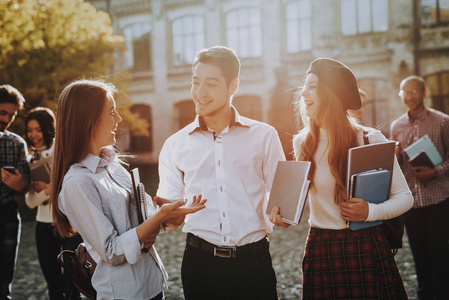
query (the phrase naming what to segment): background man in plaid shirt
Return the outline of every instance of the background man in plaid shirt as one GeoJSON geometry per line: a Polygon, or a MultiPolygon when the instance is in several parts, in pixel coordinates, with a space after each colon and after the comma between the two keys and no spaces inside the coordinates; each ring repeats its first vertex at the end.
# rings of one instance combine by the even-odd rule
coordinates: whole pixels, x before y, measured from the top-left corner
{"type": "Polygon", "coordinates": [[[25,141],[18,135],[6,130],[14,120],[17,113],[23,107],[24,99],[20,92],[16,89],[9,85],[2,85],[0,88],[0,166],[1,170],[0,193],[0,300],[6,299],[10,299],[10,291],[13,278],[18,240],[18,236],[20,225],[20,218],[18,215],[17,204],[14,197],[15,192],[23,194],[28,191],[29,183],[29,168],[26,160],[27,150],[25,141]],[[13,174],[3,168],[7,166],[15,167],[13,174]]]}
{"type": "Polygon", "coordinates": [[[449,291],[449,232],[449,116],[441,112],[425,106],[424,101],[427,92],[424,81],[421,77],[411,76],[404,79],[400,85],[400,95],[404,103],[408,108],[408,112],[396,119],[391,125],[391,131],[392,139],[399,141],[400,150],[399,161],[403,172],[414,197],[414,207],[405,216],[405,224],[415,264],[418,282],[418,299],[447,299],[449,291]],[[443,163],[434,168],[424,167],[413,167],[408,163],[408,159],[403,150],[426,134],[428,134],[443,159],[443,163]]]}

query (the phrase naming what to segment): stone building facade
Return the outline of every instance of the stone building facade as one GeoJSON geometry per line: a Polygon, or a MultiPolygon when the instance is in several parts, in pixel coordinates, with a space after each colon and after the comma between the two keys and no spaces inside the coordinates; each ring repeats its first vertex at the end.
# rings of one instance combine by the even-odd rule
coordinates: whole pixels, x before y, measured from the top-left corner
{"type": "Polygon", "coordinates": [[[223,45],[233,48],[241,59],[241,84],[233,102],[241,115],[271,123],[276,127],[287,142],[284,146],[287,154],[290,150],[288,139],[298,126],[291,102],[294,87],[302,84],[303,77],[311,61],[319,57],[329,57],[342,61],[352,69],[359,81],[359,86],[366,91],[368,100],[367,110],[363,121],[366,125],[378,127],[388,136],[390,122],[406,111],[398,94],[399,82],[407,76],[414,74],[424,77],[430,90],[428,105],[449,114],[449,0],[198,0],[90,0],[92,4],[110,14],[115,32],[125,37],[127,49],[117,55],[117,61],[113,72],[127,71],[131,76],[129,95],[133,105],[130,109],[150,121],[150,137],[122,136],[120,143],[121,150],[137,154],[141,162],[155,163],[165,139],[192,121],[196,115],[190,93],[191,65],[194,55],[202,48],[217,45],[223,45]],[[284,124],[280,124],[281,120],[289,120],[284,124]]]}

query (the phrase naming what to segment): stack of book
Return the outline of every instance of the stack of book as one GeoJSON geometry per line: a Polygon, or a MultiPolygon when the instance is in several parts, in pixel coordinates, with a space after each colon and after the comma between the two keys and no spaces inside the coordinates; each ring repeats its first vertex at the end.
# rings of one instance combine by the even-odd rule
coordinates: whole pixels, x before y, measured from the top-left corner
{"type": "MultiPolygon", "coordinates": [[[[385,201],[389,198],[394,163],[395,147],[395,141],[379,143],[365,145],[349,149],[348,162],[347,180],[348,198],[361,198],[370,203],[381,203],[385,201]]],[[[357,230],[382,224],[383,221],[373,221],[371,222],[351,222],[349,228],[352,230],[357,230]]]]}
{"type": "Polygon", "coordinates": [[[439,165],[443,162],[442,158],[429,136],[427,134],[419,139],[411,145],[404,150],[406,154],[409,159],[409,163],[414,167],[425,166],[431,168],[433,168],[439,165]]]}

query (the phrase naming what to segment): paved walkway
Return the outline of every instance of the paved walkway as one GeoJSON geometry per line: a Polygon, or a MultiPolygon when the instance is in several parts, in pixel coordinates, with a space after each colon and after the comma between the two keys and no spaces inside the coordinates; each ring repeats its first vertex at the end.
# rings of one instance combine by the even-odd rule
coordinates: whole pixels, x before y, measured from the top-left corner
{"type": "MultiPolygon", "coordinates": [[[[273,263],[277,276],[280,299],[300,299],[301,285],[301,260],[308,229],[306,214],[300,224],[286,229],[276,228],[270,236],[270,248],[272,255],[273,263]]],[[[22,234],[13,288],[13,299],[24,300],[47,300],[46,284],[41,272],[37,258],[34,236],[34,222],[23,222],[22,227],[22,234]]],[[[172,300],[183,299],[180,275],[180,268],[185,241],[185,234],[178,230],[157,237],[156,246],[170,276],[169,281],[169,288],[166,292],[166,300],[172,300]]],[[[396,258],[409,298],[416,299],[416,276],[414,272],[414,266],[407,240],[404,238],[404,248],[399,251],[396,258]]]]}

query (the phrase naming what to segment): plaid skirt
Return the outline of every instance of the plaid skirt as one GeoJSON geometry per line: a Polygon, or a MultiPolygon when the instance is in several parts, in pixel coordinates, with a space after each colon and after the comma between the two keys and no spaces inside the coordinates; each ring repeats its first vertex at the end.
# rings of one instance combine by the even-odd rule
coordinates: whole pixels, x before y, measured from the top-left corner
{"type": "Polygon", "coordinates": [[[407,297],[397,265],[383,233],[378,225],[370,228],[354,231],[349,229],[335,230],[311,228],[308,236],[303,263],[303,299],[407,299],[407,297]]]}

